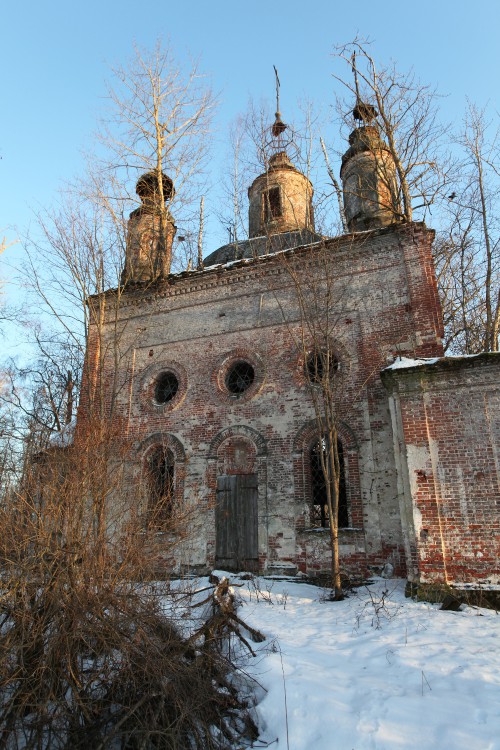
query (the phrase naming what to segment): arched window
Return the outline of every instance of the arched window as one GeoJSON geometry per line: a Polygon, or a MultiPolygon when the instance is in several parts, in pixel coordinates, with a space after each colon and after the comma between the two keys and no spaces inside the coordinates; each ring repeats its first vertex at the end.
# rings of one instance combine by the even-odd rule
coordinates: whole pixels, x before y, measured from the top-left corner
{"type": "MultiPolygon", "coordinates": [[[[329,522],[326,481],[322,466],[321,452],[326,460],[327,447],[326,438],[322,438],[314,443],[310,450],[311,493],[312,497],[312,526],[328,527],[329,522]]],[[[337,445],[340,472],[339,483],[338,528],[344,528],[349,526],[344,454],[342,442],[338,438],[337,445]]]]}
{"type": "Polygon", "coordinates": [[[264,210],[264,221],[267,223],[283,215],[283,211],[281,197],[281,192],[279,186],[275,186],[270,188],[264,192],[263,196],[264,210]]]}
{"type": "Polygon", "coordinates": [[[175,463],[174,456],[171,450],[161,445],[152,448],[149,452],[146,459],[147,512],[147,525],[162,526],[171,518],[174,496],[175,480],[175,463]]]}

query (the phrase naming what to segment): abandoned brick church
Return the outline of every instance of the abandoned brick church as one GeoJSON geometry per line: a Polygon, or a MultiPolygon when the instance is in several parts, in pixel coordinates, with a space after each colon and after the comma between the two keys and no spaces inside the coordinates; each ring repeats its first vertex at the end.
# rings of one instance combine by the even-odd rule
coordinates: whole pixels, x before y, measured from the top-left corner
{"type": "MultiPolygon", "coordinates": [[[[104,335],[91,327],[87,357],[90,384],[97,383],[100,368],[108,403],[113,389],[114,416],[132,445],[126,467],[128,487],[138,489],[145,516],[158,512],[157,535],[161,542],[161,519],[187,507],[189,531],[172,553],[172,544],[162,563],[175,569],[202,571],[214,568],[314,575],[329,570],[331,555],[314,395],[318,367],[324,367],[323,348],[334,354],[329,359],[337,419],[340,468],[339,546],[342,571],[357,576],[372,572],[405,576],[411,581],[477,585],[500,584],[500,353],[457,358],[443,356],[443,324],[431,251],[434,233],[422,223],[400,222],[390,207],[390,180],[381,179],[379,163],[391,174],[390,156],[373,125],[364,122],[352,132],[341,170],[348,233],[328,238],[316,233],[312,207],[313,187],[278,142],[267,169],[249,188],[249,239],[218,248],[197,270],[165,275],[155,202],[155,176],[146,174],[137,183],[142,205],[131,214],[121,290],[109,290],[92,302],[105,302],[104,335]],[[312,294],[310,310],[329,325],[320,329],[306,316],[302,298],[312,294]]],[[[169,214],[167,246],[175,240],[175,221],[169,214]]],[[[168,177],[162,178],[166,200],[174,189],[168,177]]],[[[88,397],[82,389],[81,412],[88,408],[88,397]]]]}

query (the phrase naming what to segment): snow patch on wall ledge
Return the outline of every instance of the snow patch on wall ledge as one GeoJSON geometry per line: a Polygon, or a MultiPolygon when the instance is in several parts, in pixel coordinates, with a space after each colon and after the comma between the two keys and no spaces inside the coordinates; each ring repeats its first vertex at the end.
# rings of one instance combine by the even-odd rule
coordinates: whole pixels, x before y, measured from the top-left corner
{"type": "Polygon", "coordinates": [[[414,359],[403,357],[398,357],[393,363],[384,369],[389,370],[404,369],[416,367],[424,365],[431,365],[444,358],[428,358],[414,359]]]}
{"type": "Polygon", "coordinates": [[[389,371],[418,368],[418,367],[441,366],[445,367],[452,366],[458,366],[463,363],[468,363],[472,364],[475,361],[479,361],[484,362],[498,359],[500,362],[500,352],[482,352],[478,354],[451,356],[446,356],[430,358],[415,358],[397,357],[393,363],[382,370],[382,372],[389,371]]]}

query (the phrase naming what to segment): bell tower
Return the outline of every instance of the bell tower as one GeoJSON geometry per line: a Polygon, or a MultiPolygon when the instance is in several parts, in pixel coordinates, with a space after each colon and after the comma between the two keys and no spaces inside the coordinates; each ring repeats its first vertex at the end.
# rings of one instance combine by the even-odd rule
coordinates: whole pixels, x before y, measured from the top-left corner
{"type": "Polygon", "coordinates": [[[249,202],[249,237],[269,236],[306,229],[314,233],[314,222],[312,204],[313,189],[311,181],[294,166],[287,153],[287,147],[291,141],[285,134],[289,127],[283,122],[280,111],[279,96],[280,81],[275,67],[276,85],[276,108],[275,121],[270,129],[271,139],[270,146],[272,154],[265,172],[256,178],[248,190],[249,202]]]}
{"type": "Polygon", "coordinates": [[[381,138],[377,127],[366,124],[353,130],[349,137],[350,147],[343,156],[340,174],[343,186],[344,207],[349,230],[354,232],[386,226],[400,220],[398,206],[396,171],[393,158],[386,144],[381,138]]]}
{"type": "Polygon", "coordinates": [[[352,113],[354,120],[359,124],[349,135],[349,148],[343,156],[340,174],[343,186],[344,208],[349,230],[355,232],[387,226],[401,220],[401,213],[398,194],[398,186],[394,159],[387,145],[381,137],[376,121],[378,113],[373,105],[362,100],[360,96],[356,63],[356,56],[354,52],[352,62],[356,94],[356,103],[352,113]]]}
{"type": "Polygon", "coordinates": [[[309,179],[295,168],[285,151],[279,151],[270,157],[268,170],[255,179],[248,191],[249,199],[249,238],[266,235],[272,235],[306,229],[314,232],[314,225],[312,205],[313,188],[309,179]]]}
{"type": "Polygon", "coordinates": [[[140,177],[136,186],[136,191],[140,198],[142,205],[130,213],[128,225],[125,265],[121,277],[122,284],[129,283],[151,282],[167,276],[170,271],[172,246],[176,231],[174,220],[167,207],[175,193],[172,180],[162,172],[161,189],[156,173],[148,172],[140,177]]]}

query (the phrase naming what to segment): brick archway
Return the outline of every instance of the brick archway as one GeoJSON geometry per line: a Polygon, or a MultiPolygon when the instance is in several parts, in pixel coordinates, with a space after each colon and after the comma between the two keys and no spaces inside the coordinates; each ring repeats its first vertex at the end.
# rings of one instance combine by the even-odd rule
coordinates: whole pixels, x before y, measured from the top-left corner
{"type": "Polygon", "coordinates": [[[218,456],[218,448],[229,438],[246,438],[253,442],[256,448],[256,457],[267,456],[267,442],[257,431],[252,428],[245,425],[237,425],[226,428],[216,435],[209,446],[208,459],[216,459],[218,456]]]}
{"type": "Polygon", "coordinates": [[[180,440],[174,434],[163,432],[157,432],[151,434],[139,443],[136,447],[136,453],[140,456],[144,456],[150,447],[154,445],[161,445],[169,449],[173,452],[176,461],[184,463],[186,459],[186,455],[184,447],[180,440]]]}

